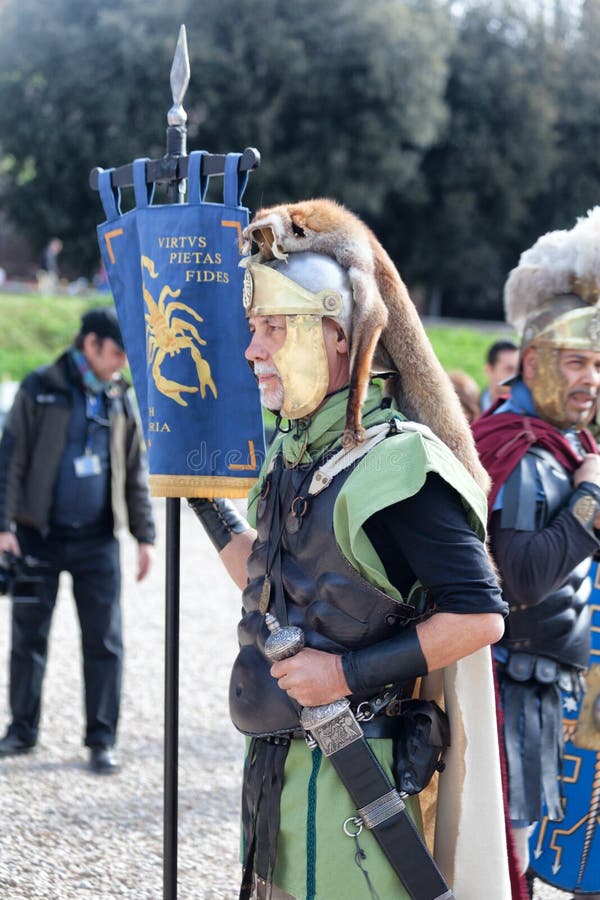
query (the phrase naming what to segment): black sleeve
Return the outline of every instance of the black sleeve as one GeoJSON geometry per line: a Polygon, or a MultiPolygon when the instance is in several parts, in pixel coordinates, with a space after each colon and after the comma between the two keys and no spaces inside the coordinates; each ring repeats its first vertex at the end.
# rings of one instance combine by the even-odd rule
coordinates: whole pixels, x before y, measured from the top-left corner
{"type": "Polygon", "coordinates": [[[125,484],[125,497],[129,520],[129,529],[134,538],[140,543],[154,544],[156,537],[156,531],[148,481],[148,468],[139,419],[132,410],[130,394],[124,403],[124,409],[126,417],[125,452],[126,477],[125,484]]]}
{"type": "Polygon", "coordinates": [[[11,524],[8,512],[8,475],[11,465],[15,448],[16,441],[14,435],[5,427],[0,440],[0,532],[5,532],[10,530],[11,524]]]}
{"type": "Polygon", "coordinates": [[[380,558],[391,582],[405,598],[417,578],[427,590],[438,612],[463,613],[479,613],[496,612],[506,616],[509,606],[504,602],[485,547],[470,526],[465,509],[457,492],[436,473],[428,474],[422,489],[415,495],[380,511],[367,520],[364,529],[380,558]]]}
{"type": "Polygon", "coordinates": [[[22,485],[26,476],[31,443],[35,438],[35,404],[34,399],[38,389],[37,373],[30,373],[21,384],[6,418],[0,441],[0,531],[8,531],[13,526],[22,485]]]}
{"type": "Polygon", "coordinates": [[[588,530],[579,523],[569,509],[565,508],[556,515],[549,525],[537,531],[520,531],[501,527],[501,510],[493,514],[490,525],[490,546],[498,567],[508,596],[518,602],[529,605],[535,605],[543,600],[562,585],[575,566],[598,550],[599,542],[588,530]]]}

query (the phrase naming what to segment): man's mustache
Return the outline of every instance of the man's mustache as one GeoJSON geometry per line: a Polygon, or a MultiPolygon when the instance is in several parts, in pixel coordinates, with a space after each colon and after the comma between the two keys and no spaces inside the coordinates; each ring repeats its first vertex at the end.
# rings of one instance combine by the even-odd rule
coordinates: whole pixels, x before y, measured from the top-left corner
{"type": "Polygon", "coordinates": [[[268,365],[255,362],[254,367],[254,373],[257,377],[262,376],[267,376],[272,375],[279,376],[278,370],[273,366],[268,365]]]}
{"type": "Polygon", "coordinates": [[[581,396],[586,397],[592,400],[597,400],[598,392],[593,390],[578,388],[578,389],[571,391],[568,396],[572,397],[581,396]]]}

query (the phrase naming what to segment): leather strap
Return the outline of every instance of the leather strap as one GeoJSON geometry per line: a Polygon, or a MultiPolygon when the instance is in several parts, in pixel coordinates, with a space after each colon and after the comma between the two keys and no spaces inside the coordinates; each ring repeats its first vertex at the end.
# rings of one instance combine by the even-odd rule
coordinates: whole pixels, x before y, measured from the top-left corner
{"type": "Polygon", "coordinates": [[[407,812],[403,798],[391,783],[365,740],[364,734],[347,701],[339,701],[330,707],[336,712],[330,718],[323,714],[326,708],[304,709],[301,718],[301,723],[318,744],[322,751],[328,758],[353,801],[363,825],[370,829],[412,900],[455,900],[453,895],[407,812]]]}
{"type": "Polygon", "coordinates": [[[415,627],[407,627],[388,640],[344,653],[342,657],[342,666],[347,683],[353,694],[372,690],[383,684],[408,681],[428,673],[428,668],[415,627]]]}

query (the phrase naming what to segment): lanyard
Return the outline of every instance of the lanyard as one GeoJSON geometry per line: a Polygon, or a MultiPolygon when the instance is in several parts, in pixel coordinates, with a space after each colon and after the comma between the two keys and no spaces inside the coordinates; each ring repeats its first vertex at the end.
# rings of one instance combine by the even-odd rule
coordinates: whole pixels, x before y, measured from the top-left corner
{"type": "Polygon", "coordinates": [[[86,415],[86,422],[87,424],[85,446],[85,454],[89,456],[92,452],[93,434],[93,425],[105,427],[109,427],[110,421],[106,415],[101,414],[105,412],[104,393],[93,393],[85,391],[86,415]]]}

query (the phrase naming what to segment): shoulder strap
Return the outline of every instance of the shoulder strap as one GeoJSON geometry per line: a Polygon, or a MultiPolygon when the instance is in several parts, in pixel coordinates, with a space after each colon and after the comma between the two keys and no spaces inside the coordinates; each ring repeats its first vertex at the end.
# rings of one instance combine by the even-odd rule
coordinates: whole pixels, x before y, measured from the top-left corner
{"type": "Polygon", "coordinates": [[[390,423],[386,422],[371,427],[365,431],[365,439],[359,444],[354,446],[348,451],[343,448],[332,456],[316,470],[309,485],[308,494],[314,496],[329,486],[335,476],[346,469],[359,460],[376,445],[386,438],[390,431],[390,423]]]}
{"type": "Polygon", "coordinates": [[[316,495],[329,486],[334,477],[361,459],[371,450],[387,437],[404,432],[417,432],[427,439],[438,440],[429,427],[419,423],[407,421],[395,417],[388,421],[366,428],[364,440],[347,451],[343,448],[331,457],[315,471],[309,487],[308,493],[312,496],[316,495]]]}

